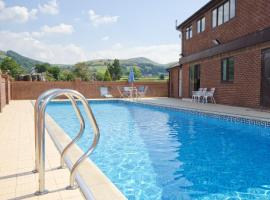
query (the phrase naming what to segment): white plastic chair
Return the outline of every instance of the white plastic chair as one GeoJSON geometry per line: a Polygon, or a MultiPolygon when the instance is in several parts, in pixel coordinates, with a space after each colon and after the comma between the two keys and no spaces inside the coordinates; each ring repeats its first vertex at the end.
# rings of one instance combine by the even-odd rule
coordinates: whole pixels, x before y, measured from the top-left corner
{"type": "Polygon", "coordinates": [[[199,102],[201,97],[203,93],[204,88],[199,88],[199,90],[197,91],[193,91],[192,94],[192,101],[197,102],[199,102]]]}
{"type": "Polygon", "coordinates": [[[211,88],[209,92],[208,90],[204,95],[203,98],[203,102],[206,103],[208,103],[208,98],[210,98],[212,102],[212,103],[216,104],[216,102],[214,96],[215,92],[215,88],[211,88]]]}
{"type": "Polygon", "coordinates": [[[108,87],[100,87],[100,93],[101,97],[110,98],[114,97],[109,93],[108,87]]]}
{"type": "Polygon", "coordinates": [[[127,87],[127,86],[121,88],[118,86],[117,88],[121,98],[130,97],[131,95],[131,87],[127,87]]]}
{"type": "Polygon", "coordinates": [[[139,86],[137,90],[137,97],[144,98],[148,89],[148,86],[139,86]]]}

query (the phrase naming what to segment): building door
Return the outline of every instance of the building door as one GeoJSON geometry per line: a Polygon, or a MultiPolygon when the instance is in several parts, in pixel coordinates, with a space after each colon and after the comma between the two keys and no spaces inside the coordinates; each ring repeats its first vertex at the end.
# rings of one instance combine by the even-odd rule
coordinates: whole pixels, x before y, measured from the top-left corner
{"type": "Polygon", "coordinates": [[[198,65],[191,65],[189,69],[189,82],[190,96],[192,96],[192,91],[198,91],[198,90],[200,87],[200,65],[196,64],[198,65]]]}
{"type": "Polygon", "coordinates": [[[262,52],[262,92],[261,105],[264,107],[270,107],[270,49],[268,49],[262,52]]]}
{"type": "Polygon", "coordinates": [[[182,97],[182,69],[179,69],[179,97],[182,97]]]}

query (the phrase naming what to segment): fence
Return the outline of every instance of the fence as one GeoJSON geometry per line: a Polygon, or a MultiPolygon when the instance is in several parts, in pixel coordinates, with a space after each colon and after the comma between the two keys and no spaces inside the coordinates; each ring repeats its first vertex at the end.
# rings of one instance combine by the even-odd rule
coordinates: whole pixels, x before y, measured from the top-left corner
{"type": "MultiPolygon", "coordinates": [[[[126,82],[91,82],[73,81],[69,82],[65,81],[65,82],[60,81],[54,82],[41,82],[19,81],[11,81],[11,100],[35,99],[43,92],[49,89],[54,88],[67,88],[76,90],[80,92],[88,98],[101,98],[100,93],[100,87],[108,87],[111,94],[115,97],[120,97],[119,91],[118,91],[117,87],[127,86],[129,84],[126,82]]],[[[168,82],[134,82],[134,86],[138,87],[139,86],[148,86],[146,97],[168,97],[168,82]]]]}
{"type": "Polygon", "coordinates": [[[1,75],[0,73],[0,111],[1,113],[5,105],[9,104],[9,102],[11,98],[10,85],[10,80],[8,76],[4,75],[1,75]]]}

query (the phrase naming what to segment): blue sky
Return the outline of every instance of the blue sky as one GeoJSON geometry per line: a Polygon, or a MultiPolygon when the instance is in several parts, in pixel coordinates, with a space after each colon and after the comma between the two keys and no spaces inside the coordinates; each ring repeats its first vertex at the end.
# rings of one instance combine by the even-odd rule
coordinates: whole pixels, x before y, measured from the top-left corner
{"type": "Polygon", "coordinates": [[[165,63],[177,61],[180,50],[180,43],[179,34],[175,29],[175,20],[177,19],[179,23],[183,21],[207,2],[208,0],[128,0],[116,0],[112,1],[106,0],[38,0],[34,1],[26,0],[0,0],[0,50],[14,50],[26,56],[53,63],[65,63],[70,64],[85,60],[103,58],[117,58],[122,59],[141,56],[147,57],[157,62],[165,63]]]}

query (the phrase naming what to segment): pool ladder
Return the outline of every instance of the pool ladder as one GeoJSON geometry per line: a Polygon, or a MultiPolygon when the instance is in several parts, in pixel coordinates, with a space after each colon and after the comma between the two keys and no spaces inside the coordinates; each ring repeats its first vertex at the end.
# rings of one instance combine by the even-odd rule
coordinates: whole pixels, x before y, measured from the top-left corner
{"type": "Polygon", "coordinates": [[[80,124],[80,129],[76,137],[65,147],[61,153],[60,168],[64,168],[64,158],[67,152],[74,143],[83,135],[85,128],[85,121],[83,116],[79,108],[76,100],[80,100],[86,112],[88,118],[93,128],[94,136],[93,142],[86,152],[78,159],[72,167],[70,171],[70,184],[67,189],[73,189],[77,188],[75,184],[75,178],[76,172],[78,168],[81,164],[95,149],[99,141],[100,135],[99,128],[93,113],[85,97],[80,93],[74,90],[68,89],[52,89],[45,92],[40,95],[35,103],[34,115],[35,125],[35,168],[34,172],[40,173],[38,180],[39,184],[38,191],[35,193],[38,195],[46,194],[48,192],[45,188],[45,131],[46,125],[45,121],[46,109],[49,102],[54,99],[60,96],[66,96],[70,100],[74,110],[79,120],[80,124]]]}

